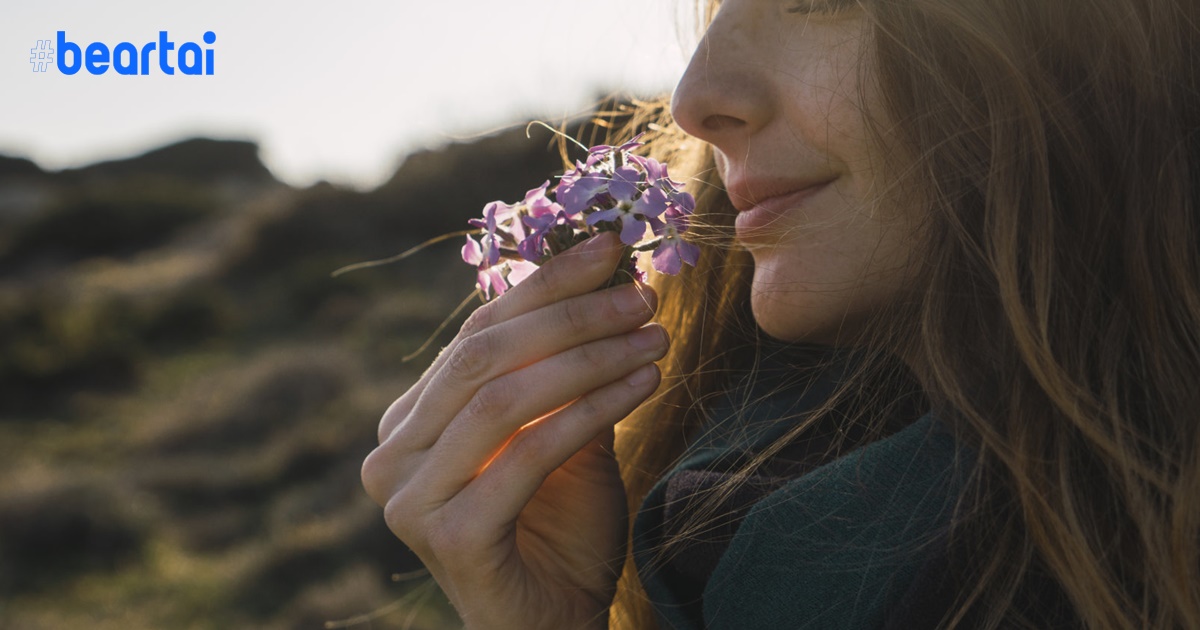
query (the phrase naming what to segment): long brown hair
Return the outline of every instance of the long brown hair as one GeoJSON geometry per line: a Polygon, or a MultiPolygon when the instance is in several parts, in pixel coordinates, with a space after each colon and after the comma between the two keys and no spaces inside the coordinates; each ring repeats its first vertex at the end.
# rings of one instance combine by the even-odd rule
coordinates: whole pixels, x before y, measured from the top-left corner
{"type": "MultiPolygon", "coordinates": [[[[1200,627],[1200,157],[1200,7],[1190,0],[1077,0],[1006,2],[995,0],[861,0],[872,27],[872,73],[890,120],[887,129],[871,126],[880,142],[901,146],[891,166],[897,185],[919,191],[930,213],[920,246],[920,273],[909,298],[873,322],[868,368],[851,375],[839,393],[858,394],[875,438],[883,434],[893,396],[916,386],[931,411],[979,454],[952,533],[972,554],[958,605],[942,621],[947,629],[976,618],[984,628],[1032,626],[1012,604],[1032,572],[1043,573],[1060,585],[1079,619],[1092,629],[1200,627]]],[[[678,164],[689,163],[699,207],[694,240],[703,248],[699,267],[660,282],[660,321],[673,335],[660,394],[619,427],[618,450],[633,509],[680,453],[690,431],[702,420],[705,396],[725,386],[722,379],[753,362],[756,339],[748,310],[750,260],[729,239],[733,210],[719,185],[708,149],[683,137],[660,102],[646,105],[630,125],[658,130],[657,154],[678,164]]],[[[629,561],[610,617],[613,628],[653,628],[654,617],[629,561]]],[[[815,421],[808,417],[779,442],[798,440],[815,421]]]]}

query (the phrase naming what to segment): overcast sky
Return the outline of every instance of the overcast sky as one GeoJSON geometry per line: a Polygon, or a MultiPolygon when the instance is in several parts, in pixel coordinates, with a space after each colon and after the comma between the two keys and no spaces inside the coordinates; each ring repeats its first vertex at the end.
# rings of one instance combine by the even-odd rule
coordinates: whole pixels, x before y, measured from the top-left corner
{"type": "Polygon", "coordinates": [[[29,157],[53,170],[136,153],[193,135],[257,140],[268,167],[282,180],[301,186],[321,178],[365,189],[389,177],[404,152],[535,118],[552,121],[586,111],[599,93],[615,90],[644,95],[670,93],[696,43],[685,11],[689,0],[509,0],[505,2],[478,0],[209,0],[202,2],[165,2],[158,0],[5,0],[0,26],[0,84],[5,86],[0,105],[0,153],[29,157]],[[169,60],[176,66],[179,45],[189,41],[214,52],[213,76],[166,76],[157,68],[157,52],[152,53],[149,76],[121,76],[110,67],[103,75],[33,72],[29,54],[39,40],[54,40],[59,29],[83,50],[91,43],[145,45],[165,29],[176,46],[169,60]],[[213,45],[203,43],[205,30],[217,35],[213,45]]]}

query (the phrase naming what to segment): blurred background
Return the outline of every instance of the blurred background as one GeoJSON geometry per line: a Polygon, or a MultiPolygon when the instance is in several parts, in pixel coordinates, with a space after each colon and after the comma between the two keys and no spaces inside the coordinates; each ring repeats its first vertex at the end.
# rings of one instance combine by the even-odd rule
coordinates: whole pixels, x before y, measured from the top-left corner
{"type": "Polygon", "coordinates": [[[446,241],[400,263],[330,277],[342,265],[393,255],[432,236],[460,229],[491,200],[513,201],[563,169],[551,132],[525,125],[539,119],[588,141],[601,137],[586,123],[598,108],[670,92],[696,42],[686,2],[633,0],[476,2],[215,0],[204,2],[6,0],[0,31],[0,264],[0,629],[143,628],[454,628],[458,619],[360,487],[359,466],[374,445],[378,419],[452,336],[465,313],[420,358],[403,363],[473,289],[474,272],[458,258],[461,239],[446,241]],[[150,42],[164,29],[177,46],[190,40],[215,51],[213,76],[123,76],[34,72],[29,51],[61,29],[76,45],[150,42]]]}

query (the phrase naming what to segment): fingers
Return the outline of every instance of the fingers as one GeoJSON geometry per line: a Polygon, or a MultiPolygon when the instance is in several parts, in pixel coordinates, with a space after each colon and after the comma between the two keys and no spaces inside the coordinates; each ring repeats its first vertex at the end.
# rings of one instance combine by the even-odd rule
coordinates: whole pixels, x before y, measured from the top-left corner
{"type": "Polygon", "coordinates": [[[605,232],[553,257],[524,281],[490,304],[492,308],[483,319],[472,326],[463,325],[468,335],[478,332],[487,327],[562,300],[592,291],[603,285],[611,278],[619,256],[624,247],[614,232],[605,232]]]}
{"type": "MultiPolygon", "coordinates": [[[[440,565],[428,546],[430,535],[445,529],[445,525],[466,526],[477,532],[505,532],[503,525],[512,522],[537,491],[546,477],[595,439],[625,417],[657,390],[661,377],[656,365],[649,363],[589,392],[568,405],[517,432],[486,469],[449,501],[432,496],[430,486],[441,485],[439,477],[450,468],[428,456],[420,458],[426,463],[420,474],[400,474],[380,446],[368,456],[363,467],[363,482],[368,494],[385,509],[385,518],[393,532],[419,554],[430,569],[436,572],[440,565]]],[[[611,445],[611,435],[605,435],[605,443],[611,445]]]]}
{"type": "MultiPolygon", "coordinates": [[[[440,472],[426,484],[429,492],[447,499],[461,490],[513,434],[532,421],[567,405],[578,398],[664,356],[668,346],[666,334],[656,323],[627,334],[584,344],[495,379],[478,390],[440,436],[424,458],[424,466],[436,466],[440,472]]],[[[585,397],[582,409],[586,410],[595,406],[593,400],[585,397]]]]}
{"type": "MultiPolygon", "coordinates": [[[[513,382],[503,376],[546,358],[598,340],[625,333],[643,324],[653,316],[658,300],[650,287],[629,284],[560,301],[493,326],[462,341],[438,373],[434,375],[410,412],[410,418],[420,418],[395,429],[405,433],[403,440],[412,448],[426,448],[435,442],[449,423],[465,406],[474,405],[495,415],[506,402],[503,395],[505,384],[513,382]]],[[[544,381],[525,382],[526,392],[541,391],[543,383],[573,376],[568,373],[546,373],[544,381]]],[[[602,347],[584,347],[584,353],[602,352],[602,347]]],[[[623,354],[625,346],[617,343],[613,348],[623,354]]],[[[618,376],[614,374],[609,378],[590,385],[594,387],[618,376]]],[[[593,366],[603,363],[604,359],[593,357],[593,366]]],[[[526,423],[537,416],[526,416],[526,423]]],[[[589,366],[583,365],[579,370],[586,371],[589,366]]],[[[645,338],[655,342],[655,336],[645,338]]]]}
{"type": "MultiPolygon", "coordinates": [[[[443,420],[418,408],[413,414],[414,422],[404,426],[371,453],[364,465],[364,478],[373,497],[387,497],[404,485],[422,487],[422,504],[435,506],[457,492],[474,477],[506,440],[526,424],[569,403],[584,394],[665,355],[669,342],[661,326],[653,324],[627,334],[611,337],[574,347],[493,380],[456,408],[443,420]]],[[[439,389],[432,387],[428,391],[435,394],[439,389]]]]}
{"type": "Polygon", "coordinates": [[[548,476],[598,435],[627,416],[657,389],[661,377],[656,365],[648,364],[621,378],[590,392],[570,405],[517,433],[486,469],[459,493],[446,508],[452,515],[455,510],[469,510],[478,516],[484,514],[497,525],[514,521],[548,476]]]}
{"type": "Polygon", "coordinates": [[[476,309],[464,324],[458,335],[439,355],[414,386],[392,404],[385,413],[379,428],[379,439],[382,443],[410,411],[431,380],[455,354],[455,349],[463,340],[508,320],[570,297],[590,292],[606,283],[611,276],[623,247],[614,233],[604,232],[550,259],[523,282],[496,299],[476,309]]]}

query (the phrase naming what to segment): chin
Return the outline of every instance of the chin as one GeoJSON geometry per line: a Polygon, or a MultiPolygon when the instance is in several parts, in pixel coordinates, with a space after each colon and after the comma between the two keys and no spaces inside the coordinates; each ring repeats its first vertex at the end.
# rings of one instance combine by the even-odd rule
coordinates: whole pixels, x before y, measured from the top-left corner
{"type": "Polygon", "coordinates": [[[849,305],[844,302],[844,294],[809,290],[803,283],[794,278],[788,279],[777,277],[767,269],[757,267],[755,273],[754,283],[751,290],[751,303],[753,315],[760,329],[768,335],[781,341],[835,346],[839,345],[839,337],[844,337],[850,322],[848,317],[849,305]]]}
{"type": "MultiPolygon", "coordinates": [[[[752,298],[752,311],[759,328],[770,337],[783,341],[832,345],[825,326],[821,326],[820,317],[812,317],[813,313],[805,308],[803,304],[791,304],[781,301],[781,296],[770,293],[756,293],[752,298]]],[[[786,297],[794,299],[800,297],[793,294],[786,297]]],[[[802,298],[795,301],[803,302],[802,298]]]]}

